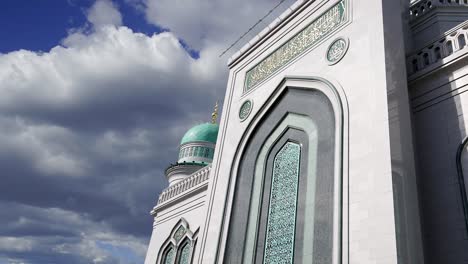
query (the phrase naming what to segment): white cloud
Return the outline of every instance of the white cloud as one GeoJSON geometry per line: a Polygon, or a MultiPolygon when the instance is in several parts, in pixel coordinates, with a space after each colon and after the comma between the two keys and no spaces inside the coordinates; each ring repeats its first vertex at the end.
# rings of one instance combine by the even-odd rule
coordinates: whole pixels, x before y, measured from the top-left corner
{"type": "MultiPolygon", "coordinates": [[[[151,232],[151,218],[148,214],[160,190],[167,185],[162,169],[177,158],[177,145],[184,132],[195,123],[209,121],[211,108],[216,99],[223,99],[227,76],[226,57],[217,57],[225,47],[278,2],[271,0],[248,1],[216,0],[124,0],[146,14],[149,22],[169,28],[172,32],[150,35],[137,33],[122,25],[122,17],[116,5],[109,0],[97,0],[86,13],[89,23],[81,28],[73,29],[61,44],[44,53],[22,50],[0,55],[0,167],[12,168],[13,173],[4,173],[0,201],[18,201],[24,205],[30,205],[14,214],[11,209],[3,211],[13,218],[20,216],[14,225],[4,225],[0,231],[25,234],[38,230],[55,234],[80,231],[79,235],[48,236],[34,235],[17,238],[13,235],[0,237],[0,254],[13,251],[18,258],[9,262],[29,263],[29,257],[23,260],[20,256],[31,256],[30,252],[64,258],[62,263],[120,263],[101,244],[128,248],[142,258],[146,250],[146,237],[142,238],[146,222],[147,237],[151,232]],[[180,44],[180,38],[200,52],[200,58],[193,59],[180,44]],[[81,261],[71,262],[67,254],[82,257],[81,261]],[[7,186],[23,186],[19,193],[7,186]],[[30,187],[29,182],[39,184],[30,187]]],[[[286,0],[285,8],[292,0],[286,0]]]]}
{"type": "Polygon", "coordinates": [[[0,56],[0,110],[39,109],[46,109],[62,111],[66,108],[80,107],[89,104],[101,104],[105,102],[121,103],[125,100],[138,100],[150,95],[168,96],[194,92],[212,94],[212,90],[220,76],[221,61],[215,56],[216,52],[209,49],[202,52],[203,57],[199,60],[192,59],[183,48],[176,37],[171,32],[150,36],[134,32],[126,27],[105,27],[89,35],[75,33],[65,40],[66,47],[58,46],[47,53],[40,54],[22,50],[0,56]]]}
{"type": "MultiPolygon", "coordinates": [[[[280,1],[266,0],[239,0],[235,1],[229,0],[200,0],[196,1],[190,0],[144,0],[147,7],[146,14],[148,21],[154,24],[162,26],[169,29],[184,40],[192,47],[196,49],[200,49],[209,45],[216,44],[226,46],[233,42],[273,8],[280,1]]],[[[253,31],[257,32],[267,26],[269,21],[275,19],[277,15],[286,9],[295,0],[286,0],[284,4],[279,8],[253,31]]],[[[247,36],[243,43],[249,40],[247,36]]],[[[249,37],[254,37],[253,32],[249,37]]]]}
{"type": "Polygon", "coordinates": [[[93,5],[87,12],[87,19],[95,28],[99,28],[106,25],[121,26],[122,24],[122,16],[117,7],[112,1],[108,0],[97,0],[93,5]]]}
{"type": "Polygon", "coordinates": [[[0,237],[0,250],[5,250],[17,252],[21,252],[30,251],[34,248],[35,244],[31,239],[26,238],[6,237],[0,237]]]}

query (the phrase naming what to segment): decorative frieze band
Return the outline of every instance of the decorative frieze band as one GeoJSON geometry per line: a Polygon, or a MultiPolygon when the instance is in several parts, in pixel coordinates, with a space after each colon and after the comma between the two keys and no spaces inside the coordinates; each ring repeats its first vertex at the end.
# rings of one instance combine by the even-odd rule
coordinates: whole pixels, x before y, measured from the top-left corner
{"type": "Polygon", "coordinates": [[[436,63],[441,63],[445,58],[450,56],[454,54],[462,54],[463,51],[468,51],[466,48],[468,43],[468,21],[463,23],[459,26],[451,30],[438,40],[427,46],[421,50],[407,57],[407,66],[409,75],[412,75],[436,63]]]}
{"type": "Polygon", "coordinates": [[[301,31],[267,57],[260,62],[246,73],[244,92],[251,90],[255,86],[268,78],[289,62],[296,58],[325,37],[332,33],[349,20],[349,16],[347,14],[348,4],[348,0],[341,0],[312,22],[301,31]]]}
{"type": "Polygon", "coordinates": [[[410,11],[410,20],[412,21],[416,20],[426,14],[438,7],[450,7],[463,6],[468,7],[468,0],[421,0],[415,2],[411,4],[410,11]]]}

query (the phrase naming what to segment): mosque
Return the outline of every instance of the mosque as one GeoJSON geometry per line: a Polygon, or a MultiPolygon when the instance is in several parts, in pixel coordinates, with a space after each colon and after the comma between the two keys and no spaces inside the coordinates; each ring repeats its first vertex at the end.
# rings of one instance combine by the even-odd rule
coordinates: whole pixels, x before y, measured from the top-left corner
{"type": "Polygon", "coordinates": [[[151,213],[154,222],[145,264],[234,263],[393,264],[468,264],[468,138],[468,0],[298,0],[228,60],[230,72],[221,117],[217,124],[217,105],[210,122],[194,126],[181,138],[178,161],[165,170],[168,186],[160,195],[151,213]]]}

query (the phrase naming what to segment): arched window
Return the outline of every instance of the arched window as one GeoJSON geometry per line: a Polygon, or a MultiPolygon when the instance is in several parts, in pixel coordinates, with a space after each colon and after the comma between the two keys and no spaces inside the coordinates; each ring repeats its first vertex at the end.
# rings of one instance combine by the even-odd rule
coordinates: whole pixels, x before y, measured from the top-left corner
{"type": "Polygon", "coordinates": [[[165,252],[164,255],[163,259],[161,263],[164,264],[173,264],[175,259],[176,253],[173,246],[171,245],[170,245],[165,252]]]}
{"type": "Polygon", "coordinates": [[[423,57],[425,66],[428,66],[430,64],[429,55],[428,53],[424,53],[423,57]]]}
{"type": "Polygon", "coordinates": [[[265,236],[265,251],[263,254],[263,263],[274,263],[278,262],[285,263],[294,259],[294,243],[296,235],[296,218],[298,197],[299,177],[301,145],[288,141],[279,151],[274,158],[271,183],[270,199],[265,236]],[[288,240],[291,243],[283,243],[288,240]]]}
{"type": "Polygon", "coordinates": [[[189,157],[192,157],[193,155],[194,148],[192,147],[190,147],[189,157]]]}
{"type": "Polygon", "coordinates": [[[459,49],[463,49],[466,45],[466,41],[465,36],[464,34],[460,34],[458,37],[458,39],[459,49]]]}
{"type": "Polygon", "coordinates": [[[434,53],[436,61],[440,60],[441,59],[442,59],[441,49],[440,47],[436,47],[434,50],[434,53]]]}
{"type": "Polygon", "coordinates": [[[449,55],[453,54],[453,50],[454,52],[452,41],[447,41],[446,46],[448,56],[449,55]]]}
{"type": "Polygon", "coordinates": [[[180,248],[179,246],[179,253],[178,260],[177,264],[190,264],[191,262],[191,256],[192,252],[191,247],[191,242],[187,240],[187,241],[184,242],[180,248]]]}
{"type": "Polygon", "coordinates": [[[342,163],[341,150],[341,119],[339,99],[332,94],[334,87],[323,81],[292,81],[286,80],[279,90],[278,98],[259,120],[252,134],[246,139],[245,148],[239,152],[239,167],[230,175],[236,178],[236,184],[233,190],[233,198],[224,256],[224,263],[338,263],[343,238],[338,236],[342,230],[341,222],[341,187],[343,175],[340,169],[342,163]]]}
{"type": "Polygon", "coordinates": [[[210,152],[209,157],[210,158],[212,158],[210,159],[214,158],[214,149],[210,149],[209,154],[210,152]]]}
{"type": "Polygon", "coordinates": [[[191,264],[196,243],[198,231],[192,232],[189,227],[188,223],[185,219],[181,218],[174,227],[171,232],[168,238],[162,246],[158,258],[158,264],[191,264]]]}
{"type": "Polygon", "coordinates": [[[413,59],[412,63],[413,73],[418,71],[419,69],[418,65],[418,61],[415,57],[415,59],[413,59]]]}

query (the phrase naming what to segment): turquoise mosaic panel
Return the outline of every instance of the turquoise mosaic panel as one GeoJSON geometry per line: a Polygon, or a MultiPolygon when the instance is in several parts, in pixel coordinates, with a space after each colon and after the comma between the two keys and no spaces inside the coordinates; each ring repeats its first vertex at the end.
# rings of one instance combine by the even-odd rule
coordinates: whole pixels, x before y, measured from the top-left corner
{"type": "Polygon", "coordinates": [[[186,243],[181,250],[181,251],[178,263],[181,264],[189,264],[191,263],[190,259],[190,255],[191,247],[189,243],[186,243]]]}
{"type": "Polygon", "coordinates": [[[165,256],[165,258],[163,262],[161,263],[168,264],[173,264],[175,260],[175,250],[171,247],[167,252],[165,256]]]}
{"type": "Polygon", "coordinates": [[[301,148],[299,144],[288,142],[283,147],[278,153],[274,160],[268,217],[266,232],[264,259],[263,263],[272,264],[283,263],[293,263],[294,257],[294,249],[298,188],[300,161],[300,154],[301,148]]]}
{"type": "Polygon", "coordinates": [[[181,240],[186,233],[186,228],[183,226],[179,226],[179,227],[176,231],[174,235],[174,238],[177,243],[181,240]]]}

